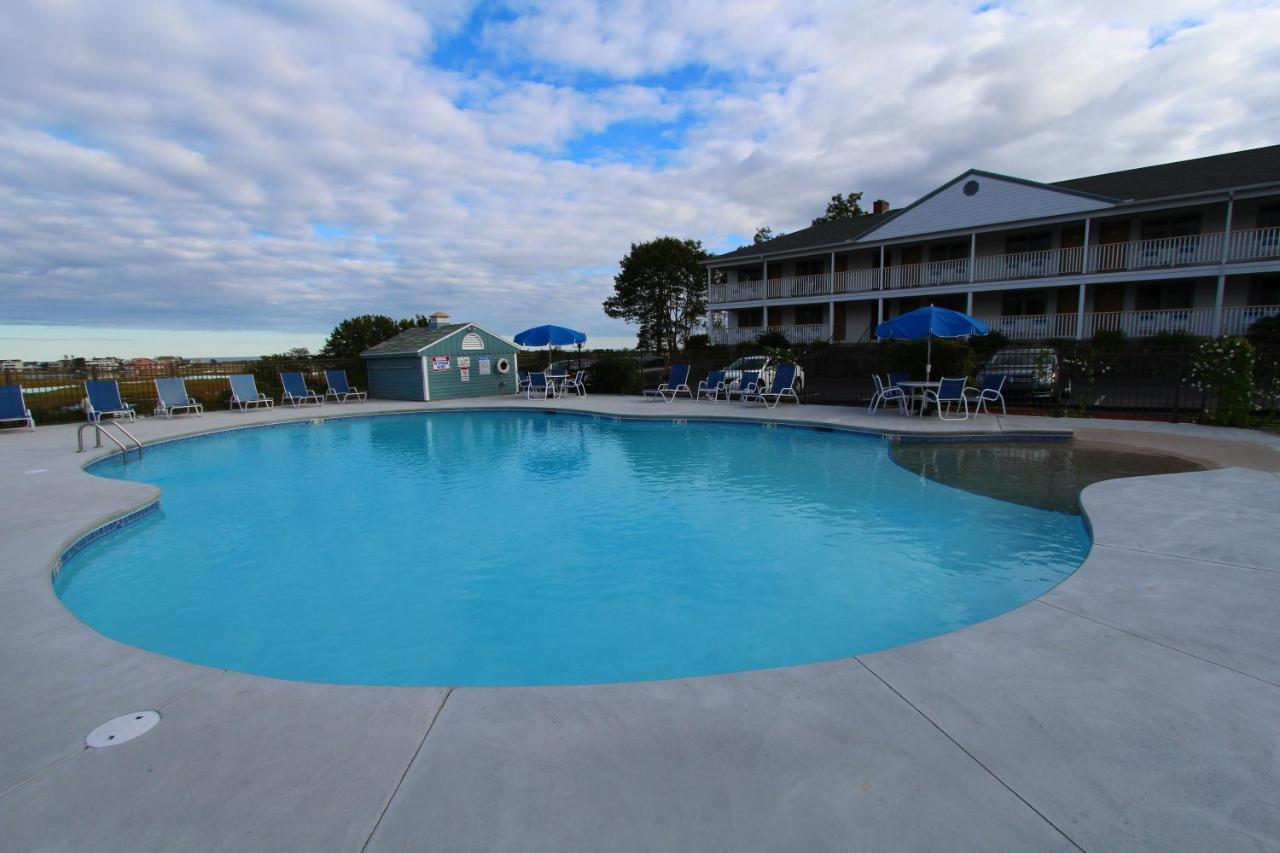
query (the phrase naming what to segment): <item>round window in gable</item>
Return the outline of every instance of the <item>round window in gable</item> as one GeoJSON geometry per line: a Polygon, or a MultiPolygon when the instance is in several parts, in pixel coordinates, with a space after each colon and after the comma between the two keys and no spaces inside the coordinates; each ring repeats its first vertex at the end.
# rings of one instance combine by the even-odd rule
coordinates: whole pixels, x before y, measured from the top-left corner
{"type": "Polygon", "coordinates": [[[977,194],[980,188],[979,183],[975,180],[970,180],[963,185],[963,193],[968,196],[973,196],[977,194]]]}

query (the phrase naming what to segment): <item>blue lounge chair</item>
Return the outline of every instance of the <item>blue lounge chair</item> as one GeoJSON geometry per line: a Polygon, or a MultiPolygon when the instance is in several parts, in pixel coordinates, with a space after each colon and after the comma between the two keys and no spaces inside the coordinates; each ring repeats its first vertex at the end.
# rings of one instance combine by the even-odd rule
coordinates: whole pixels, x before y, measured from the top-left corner
{"type": "Polygon", "coordinates": [[[274,406],[274,400],[257,390],[255,378],[251,373],[228,376],[231,388],[230,408],[239,407],[242,412],[251,407],[259,407],[264,406],[269,409],[274,406]]]}
{"type": "Polygon", "coordinates": [[[899,405],[900,410],[905,414],[907,410],[907,396],[902,388],[892,384],[886,387],[878,375],[873,373],[873,382],[875,390],[868,411],[873,415],[882,404],[896,401],[899,405]]]}
{"type": "Polygon", "coordinates": [[[1002,415],[1007,414],[1005,402],[1002,391],[1008,376],[1004,374],[985,374],[982,379],[981,387],[979,389],[967,388],[966,393],[977,392],[975,414],[980,412],[990,414],[986,405],[990,402],[1000,402],[1002,415]]]}
{"type": "Polygon", "coordinates": [[[29,429],[34,431],[34,421],[30,411],[25,405],[21,385],[0,385],[0,422],[24,422],[29,429]]]}
{"type": "Polygon", "coordinates": [[[181,378],[154,379],[158,400],[154,414],[164,414],[166,418],[172,419],[175,412],[181,410],[194,410],[199,417],[203,415],[203,406],[193,398],[189,396],[185,388],[185,381],[181,378]]]}
{"type": "Polygon", "coordinates": [[[325,374],[328,385],[325,397],[326,401],[331,394],[335,399],[338,403],[344,403],[349,399],[354,398],[358,401],[363,401],[367,399],[367,393],[349,385],[345,369],[337,369],[335,370],[326,370],[325,374]]]}
{"type": "Polygon", "coordinates": [[[924,391],[922,406],[932,402],[936,407],[939,418],[943,420],[967,420],[969,416],[968,399],[966,392],[966,383],[965,378],[942,378],[936,390],[929,388],[924,391]],[[963,409],[964,415],[960,417],[948,417],[952,406],[959,404],[963,409]]]}
{"type": "Polygon", "coordinates": [[[751,399],[764,403],[769,408],[776,408],[783,398],[792,398],[798,405],[800,401],[794,386],[798,369],[795,363],[783,363],[777,367],[769,390],[759,390],[751,399]]]}
{"type": "Polygon", "coordinates": [[[726,399],[732,400],[735,395],[744,401],[752,398],[759,392],[759,371],[747,371],[742,373],[736,385],[726,387],[726,399]]]}
{"type": "Polygon", "coordinates": [[[644,389],[643,394],[646,398],[661,399],[667,402],[672,402],[680,393],[684,393],[693,400],[693,393],[688,384],[688,379],[690,371],[690,365],[686,363],[677,363],[672,366],[670,375],[667,381],[662,383],[656,388],[644,389]]]}
{"type": "Polygon", "coordinates": [[[528,391],[530,383],[529,372],[522,370],[517,370],[517,385],[514,394],[517,396],[528,391]]]}
{"type": "Polygon", "coordinates": [[[280,373],[283,390],[283,402],[292,404],[296,408],[305,403],[314,403],[323,405],[325,399],[307,387],[302,372],[280,373]]]}
{"type": "Polygon", "coordinates": [[[545,399],[557,396],[556,386],[553,381],[549,381],[545,371],[530,372],[526,390],[527,398],[532,400],[536,398],[545,399]]]}
{"type": "Polygon", "coordinates": [[[723,392],[728,400],[724,369],[709,372],[706,379],[700,382],[697,389],[696,398],[700,400],[706,398],[715,402],[723,392]]]}
{"type": "Polygon", "coordinates": [[[122,400],[117,382],[113,380],[87,380],[85,384],[87,398],[85,404],[86,418],[92,422],[99,422],[104,416],[115,418],[128,417],[130,421],[136,421],[136,413],[132,404],[127,404],[122,400]]]}

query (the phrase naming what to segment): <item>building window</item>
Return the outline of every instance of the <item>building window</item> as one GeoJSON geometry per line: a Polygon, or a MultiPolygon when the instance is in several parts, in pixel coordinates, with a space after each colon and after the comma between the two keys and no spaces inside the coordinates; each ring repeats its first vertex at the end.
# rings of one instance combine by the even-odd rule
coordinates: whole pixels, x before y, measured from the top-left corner
{"type": "Polygon", "coordinates": [[[763,276],[763,271],[761,267],[755,267],[737,270],[737,282],[757,282],[762,280],[763,276]]]}
{"type": "Polygon", "coordinates": [[[931,261],[959,260],[968,258],[970,246],[968,241],[954,241],[956,242],[934,244],[929,247],[929,257],[931,261]]]}
{"type": "Polygon", "coordinates": [[[794,308],[795,325],[819,325],[825,322],[824,309],[822,305],[799,305],[794,308]]]}
{"type": "Polygon", "coordinates": [[[1047,313],[1047,301],[1045,292],[1041,291],[1009,292],[1002,294],[1001,316],[1012,316],[1041,315],[1047,313]]]}
{"type": "Polygon", "coordinates": [[[795,262],[795,275],[798,276],[818,275],[826,273],[826,260],[807,260],[795,262]]]}
{"type": "Polygon", "coordinates": [[[1259,207],[1257,213],[1255,226],[1260,229],[1280,227],[1280,204],[1267,204],[1259,207]]]}
{"type": "Polygon", "coordinates": [[[1190,281],[1177,281],[1141,286],[1135,291],[1134,310],[1143,311],[1188,309],[1192,307],[1194,300],[1194,283],[1190,281]]]}
{"type": "Polygon", "coordinates": [[[1280,275],[1261,275],[1252,277],[1249,286],[1247,305],[1251,306],[1280,305],[1280,275]]]}
{"type": "Polygon", "coordinates": [[[763,308],[750,308],[746,309],[741,309],[736,312],[737,326],[743,328],[757,328],[763,326],[763,308]]]}
{"type": "Polygon", "coordinates": [[[1141,239],[1148,240],[1192,236],[1199,235],[1201,228],[1201,214],[1197,212],[1186,214],[1146,218],[1141,221],[1141,239]]]}
{"type": "Polygon", "coordinates": [[[464,351],[481,351],[485,349],[484,339],[476,333],[469,333],[462,338],[461,349],[464,351]]]}
{"type": "Polygon", "coordinates": [[[1051,231],[1038,231],[1019,234],[1008,235],[1005,239],[1005,254],[1013,254],[1027,252],[1048,250],[1051,245],[1051,231]]]}

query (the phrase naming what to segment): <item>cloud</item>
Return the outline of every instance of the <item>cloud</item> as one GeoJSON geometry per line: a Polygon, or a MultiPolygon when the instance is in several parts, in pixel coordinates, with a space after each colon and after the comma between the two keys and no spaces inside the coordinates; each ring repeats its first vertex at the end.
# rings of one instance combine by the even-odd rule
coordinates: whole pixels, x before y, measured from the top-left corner
{"type": "Polygon", "coordinates": [[[400,316],[439,309],[509,332],[540,321],[578,326],[599,337],[628,334],[599,310],[618,260],[633,242],[671,233],[727,250],[762,223],[788,231],[807,224],[833,193],[860,190],[902,205],[970,166],[1049,180],[1277,142],[1279,66],[1267,34],[1280,30],[1275,4],[1160,2],[1111,3],[883,4],[861,3],[514,2],[502,5],[354,0],[103,4],[86,0],[9,2],[0,41],[0,279],[8,323],[324,331],[346,316],[372,311],[400,316]]]}

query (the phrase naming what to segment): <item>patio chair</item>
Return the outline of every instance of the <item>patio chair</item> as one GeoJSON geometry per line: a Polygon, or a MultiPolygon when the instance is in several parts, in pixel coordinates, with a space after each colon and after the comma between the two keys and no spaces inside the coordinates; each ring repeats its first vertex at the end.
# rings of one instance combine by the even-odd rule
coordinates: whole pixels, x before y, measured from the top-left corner
{"type": "Polygon", "coordinates": [[[517,384],[513,394],[517,396],[528,391],[530,382],[530,375],[528,371],[522,370],[517,370],[517,384]]]}
{"type": "Polygon", "coordinates": [[[735,386],[726,386],[726,399],[731,401],[735,395],[744,401],[753,397],[759,390],[759,371],[744,371],[735,386]]]}
{"type": "Polygon", "coordinates": [[[154,380],[158,398],[154,414],[162,414],[167,418],[171,420],[175,412],[182,410],[194,411],[200,417],[203,413],[203,406],[186,392],[184,379],[179,377],[154,380]]]}
{"type": "Polygon", "coordinates": [[[86,380],[85,385],[87,397],[85,407],[87,420],[97,423],[104,417],[120,418],[128,417],[130,421],[136,421],[136,413],[132,404],[128,404],[122,401],[117,381],[113,380],[86,380]]]}
{"type": "Polygon", "coordinates": [[[662,383],[656,388],[644,389],[643,394],[646,398],[661,399],[667,402],[672,402],[682,392],[693,400],[693,393],[688,384],[690,365],[686,363],[677,363],[672,366],[670,375],[667,381],[662,383]]]}
{"type": "Polygon", "coordinates": [[[34,431],[34,421],[30,411],[25,405],[22,389],[20,385],[0,385],[0,422],[24,422],[30,431],[34,431]]]}
{"type": "Polygon", "coordinates": [[[783,398],[792,398],[797,405],[801,402],[794,387],[797,374],[797,365],[793,363],[785,363],[778,365],[771,384],[768,390],[759,390],[752,399],[764,403],[767,408],[776,408],[783,398]]]}
{"type": "Polygon", "coordinates": [[[291,404],[296,408],[305,403],[314,403],[320,405],[324,405],[324,398],[306,386],[305,380],[302,372],[296,371],[287,373],[280,373],[281,382],[283,387],[282,402],[291,404]]]}
{"type": "Polygon", "coordinates": [[[563,395],[572,391],[578,396],[583,397],[587,396],[586,385],[589,375],[588,371],[583,370],[579,370],[574,376],[566,378],[560,385],[560,393],[563,395]]]}
{"type": "Polygon", "coordinates": [[[707,378],[699,382],[696,394],[696,399],[708,398],[714,402],[718,400],[720,394],[724,392],[728,400],[724,369],[709,372],[707,378]]]}
{"type": "Polygon", "coordinates": [[[896,401],[902,413],[907,413],[907,397],[905,391],[900,387],[891,384],[886,386],[877,374],[872,375],[874,391],[868,410],[869,414],[873,414],[885,403],[896,401]]]}
{"type": "Polygon", "coordinates": [[[966,388],[966,394],[976,393],[976,404],[974,413],[990,413],[986,405],[990,402],[1000,402],[1002,415],[1007,414],[1005,402],[1002,391],[1008,376],[1004,374],[985,374],[980,388],[966,388]]]}
{"type": "Polygon", "coordinates": [[[231,389],[230,409],[238,406],[242,412],[251,407],[255,408],[264,406],[270,410],[274,404],[274,400],[257,390],[255,378],[252,374],[242,374],[228,376],[231,389]]]}
{"type": "Polygon", "coordinates": [[[928,388],[924,391],[922,406],[932,402],[936,406],[938,415],[941,420],[968,420],[969,414],[967,391],[965,378],[942,378],[937,389],[928,388]],[[960,417],[949,417],[950,408],[957,403],[963,408],[964,415],[960,417]]]}
{"type": "Polygon", "coordinates": [[[331,394],[338,403],[344,403],[353,397],[359,402],[367,399],[367,393],[349,385],[345,369],[337,369],[335,370],[326,370],[325,374],[328,386],[325,396],[326,401],[331,394]]]}
{"type": "Polygon", "coordinates": [[[528,399],[540,398],[545,400],[551,397],[557,397],[558,393],[554,381],[549,381],[546,373],[542,371],[529,373],[529,378],[526,393],[528,399]]]}

